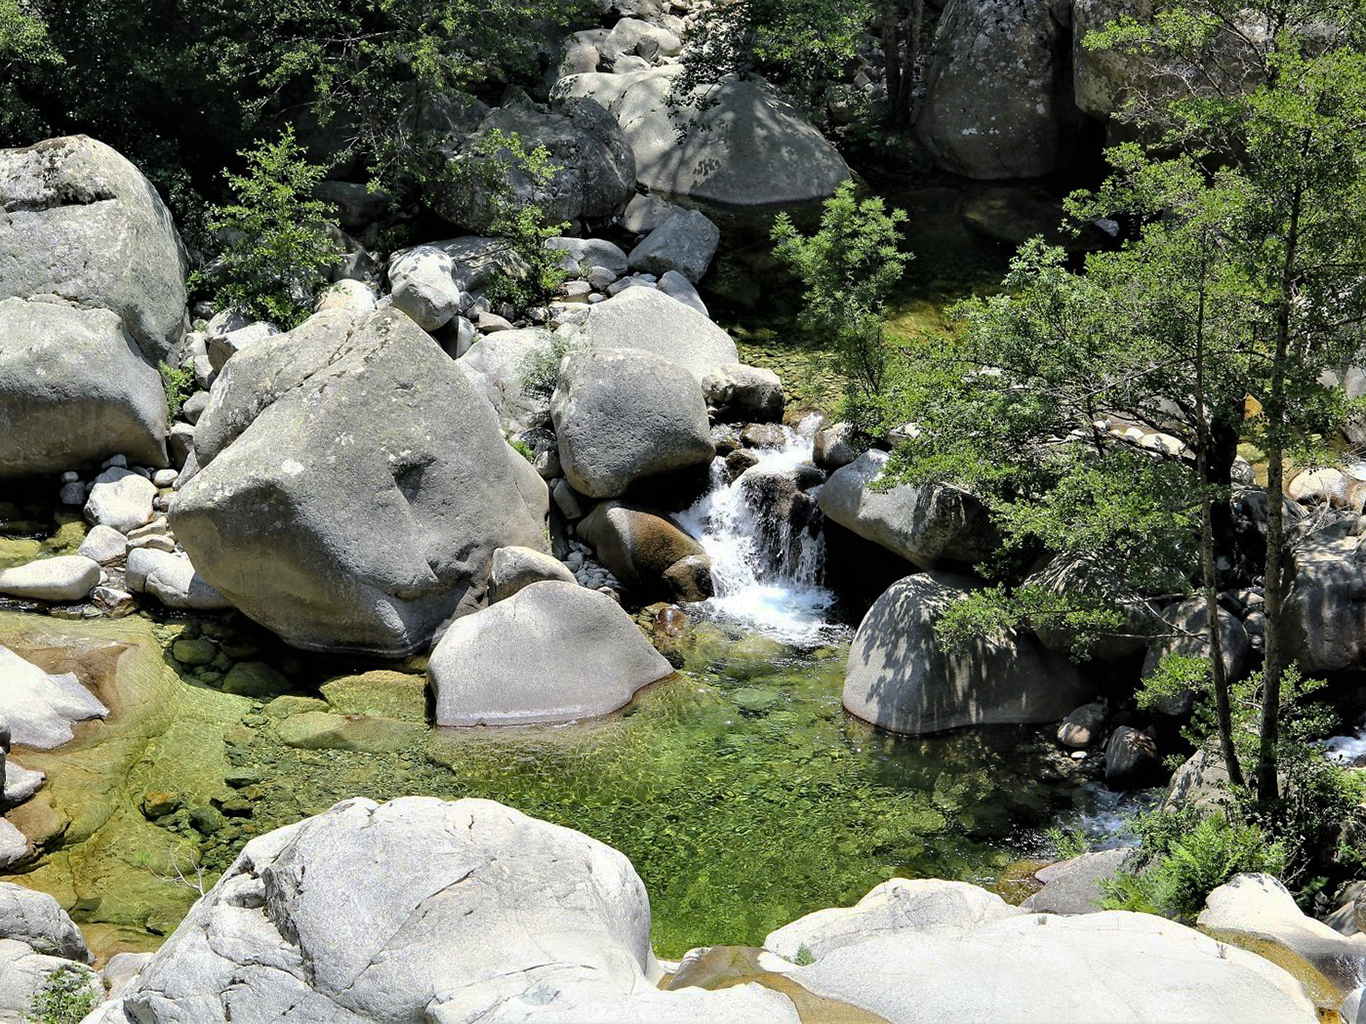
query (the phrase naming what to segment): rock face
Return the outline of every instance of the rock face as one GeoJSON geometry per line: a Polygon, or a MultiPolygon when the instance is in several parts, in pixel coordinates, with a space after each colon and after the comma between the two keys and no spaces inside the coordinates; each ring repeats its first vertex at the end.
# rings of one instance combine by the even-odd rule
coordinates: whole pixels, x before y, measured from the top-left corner
{"type": "Polygon", "coordinates": [[[925,106],[917,124],[918,133],[942,168],[977,179],[1004,179],[1042,176],[1067,164],[1080,119],[1071,99],[1070,37],[1066,5],[1047,0],[951,0],[941,17],[934,47],[937,55],[928,72],[925,106]]]}
{"type": "Polygon", "coordinates": [[[729,76],[705,88],[706,110],[701,113],[686,101],[673,107],[668,103],[679,64],[624,74],[577,74],[560,80],[553,91],[556,96],[594,98],[614,115],[631,143],[639,181],[653,191],[733,207],[797,204],[824,199],[849,177],[848,168],[833,146],[762,79],[729,76]]]}
{"type": "Polygon", "coordinates": [[[710,559],[700,544],[667,518],[644,509],[615,502],[604,502],[578,524],[578,535],[593,547],[598,559],[615,577],[643,597],[662,597],[670,600],[697,601],[711,596],[710,559]],[[694,560],[683,567],[678,564],[689,559],[694,560]],[[700,573],[690,571],[696,565],[700,573]]]}
{"type": "Polygon", "coordinates": [[[439,623],[482,602],[493,550],[512,543],[541,549],[548,498],[545,484],[526,461],[503,442],[493,410],[440,348],[404,314],[388,308],[358,320],[338,311],[318,314],[289,334],[268,338],[233,358],[216,384],[194,436],[200,471],[176,493],[169,511],[170,524],[202,577],[245,613],[301,648],[407,653],[426,643],[439,623]]]}
{"type": "MultiPolygon", "coordinates": [[[[166,402],[160,376],[115,314],[104,309],[83,309],[59,302],[7,298],[0,301],[0,435],[6,439],[0,447],[0,477],[58,472],[98,462],[110,455],[123,453],[141,465],[165,466],[166,402]]],[[[0,288],[5,287],[5,274],[0,271],[0,288]]]]}
{"type": "Polygon", "coordinates": [[[109,467],[97,477],[85,505],[84,511],[86,519],[93,524],[111,527],[125,534],[148,523],[154,515],[153,503],[158,490],[152,481],[141,475],[122,467],[109,467]]]}
{"type": "Polygon", "coordinates": [[[591,307],[583,329],[586,339],[596,349],[634,349],[651,353],[687,368],[698,380],[740,361],[738,351],[730,335],[694,309],[658,290],[638,287],[627,289],[616,296],[591,307]]]}
{"type": "Polygon", "coordinates": [[[911,932],[919,934],[957,936],[981,926],[1021,914],[1022,910],[1005,903],[999,896],[967,883],[938,880],[894,878],[875,887],[853,907],[818,910],[767,935],[763,947],[787,960],[796,961],[803,949],[817,961],[829,953],[892,933],[911,932]]]}
{"type": "Polygon", "coordinates": [[[580,493],[597,498],[619,497],[636,481],[672,471],[708,465],[715,453],[700,383],[685,368],[646,351],[593,349],[570,353],[563,361],[551,408],[563,471],[570,484],[580,493]]]}
{"type": "Polygon", "coordinates": [[[1057,721],[1092,695],[1069,661],[1045,651],[1032,637],[1010,630],[972,642],[961,652],[946,651],[934,633],[935,622],[951,605],[974,587],[970,578],[941,573],[923,573],[905,577],[879,597],[861,623],[851,647],[843,694],[843,706],[856,716],[888,731],[917,735],[970,725],[1057,721]]]}
{"type": "Polygon", "coordinates": [[[1297,660],[1306,674],[1356,670],[1366,667],[1366,544],[1366,537],[1344,536],[1339,532],[1326,530],[1305,537],[1291,550],[1287,574],[1290,584],[1284,603],[1285,629],[1282,639],[1287,649],[1286,658],[1297,660]]]}
{"type": "Polygon", "coordinates": [[[790,975],[809,991],[853,1004],[888,1021],[916,1024],[943,1021],[990,1021],[1005,1024],[1087,1024],[1140,1021],[1203,1022],[1217,1020],[1269,1024],[1309,1024],[1316,1019],[1314,1009],[1288,973],[1252,954],[1229,948],[1182,925],[1151,916],[1125,912],[1108,912],[1071,917],[1032,914],[999,920],[955,938],[903,932],[840,949],[790,975]],[[1078,984],[1078,978],[1095,978],[1096,984],[1078,984]]]}
{"type": "Polygon", "coordinates": [[[108,709],[71,674],[51,675],[0,645],[0,677],[3,681],[5,697],[4,711],[13,744],[51,750],[73,739],[73,724],[109,714],[108,709]]]}
{"type": "Polygon", "coordinates": [[[452,623],[432,653],[428,671],[436,698],[437,725],[503,725],[566,721],[606,714],[626,704],[638,689],[673,673],[672,667],[650,644],[621,606],[605,595],[565,582],[541,582],[528,585],[510,598],[452,623]]]}
{"type": "Polygon", "coordinates": [[[750,983],[721,992],[661,992],[652,988],[661,973],[650,949],[650,909],[644,886],[624,855],[582,834],[533,819],[489,801],[405,798],[381,805],[359,798],[250,842],[234,864],[124,992],[122,1007],[107,1020],[123,1024],[216,1024],[294,1020],[333,1024],[438,1024],[482,1020],[700,1021],[729,1020],[797,1024],[788,998],[750,983]]]}
{"type": "Polygon", "coordinates": [[[1345,937],[1327,925],[1303,914],[1284,885],[1269,874],[1237,874],[1228,882],[1210,892],[1196,925],[1211,937],[1255,950],[1297,977],[1312,999],[1326,1010],[1336,1010],[1346,996],[1366,982],[1366,936],[1345,937]]]}
{"type": "Polygon", "coordinates": [[[946,485],[899,485],[887,491],[875,491],[868,486],[881,475],[889,457],[885,452],[869,451],[833,473],[818,497],[824,515],[855,533],[890,550],[923,569],[933,569],[948,564],[971,564],[984,560],[995,548],[999,540],[984,505],[968,492],[946,485]]]}
{"type": "MultiPolygon", "coordinates": [[[[544,145],[555,171],[546,184],[537,184],[519,168],[510,167],[509,181],[515,205],[538,205],[549,221],[606,221],[619,216],[635,192],[636,163],[631,144],[615,120],[593,100],[571,99],[544,111],[528,103],[511,103],[495,109],[466,144],[467,158],[477,167],[492,161],[507,162],[502,156],[477,153],[479,141],[495,131],[519,136],[528,150],[544,145]]],[[[464,182],[438,192],[433,205],[438,213],[452,222],[482,233],[492,227],[496,216],[495,195],[477,183],[464,182]]]]}
{"type": "Polygon", "coordinates": [[[0,298],[58,295],[84,308],[113,310],[150,361],[165,358],[184,332],[186,316],[186,260],[172,218],[149,181],[128,161],[109,147],[83,135],[48,140],[26,148],[0,151],[0,298]]]}

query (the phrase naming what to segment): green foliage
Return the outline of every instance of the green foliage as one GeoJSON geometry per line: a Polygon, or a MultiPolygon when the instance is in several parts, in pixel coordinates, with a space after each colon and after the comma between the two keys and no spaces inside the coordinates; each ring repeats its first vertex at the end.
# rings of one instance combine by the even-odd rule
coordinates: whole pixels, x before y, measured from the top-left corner
{"type": "Polygon", "coordinates": [[[328,204],[312,198],[313,187],[324,177],[325,169],[307,161],[303,147],[296,142],[293,129],[287,126],[275,142],[260,141],[256,148],[241,153],[247,162],[247,174],[224,173],[237,202],[213,208],[210,228],[228,242],[221,258],[222,280],[215,299],[219,309],[233,307],[254,318],[269,321],[288,331],[312,313],[313,295],[326,281],[324,272],[340,256],[336,244],[326,233],[333,212],[328,204]]]}
{"type": "Polygon", "coordinates": [[[588,347],[584,341],[556,334],[552,336],[550,344],[546,347],[533,349],[524,357],[519,366],[521,389],[528,397],[544,402],[549,401],[558,383],[560,365],[565,355],[572,351],[588,347]]]}
{"type": "Polygon", "coordinates": [[[64,62],[62,56],[53,46],[42,13],[31,0],[0,0],[0,82],[6,83],[6,88],[0,91],[0,138],[22,138],[35,142],[43,134],[44,120],[29,99],[31,86],[38,76],[55,74],[64,62]]]}
{"type": "Polygon", "coordinates": [[[511,447],[530,463],[534,463],[536,457],[534,452],[527,443],[517,438],[511,438],[508,443],[511,447]]]}
{"type": "Polygon", "coordinates": [[[171,367],[164,362],[159,362],[158,367],[162,380],[166,398],[168,420],[174,420],[182,408],[185,401],[195,390],[195,377],[192,369],[171,367]]]}
{"type": "Polygon", "coordinates": [[[900,248],[906,215],[902,210],[887,211],[881,198],[858,199],[852,182],[846,182],[824,203],[819,230],[809,236],[802,234],[786,214],[779,214],[772,231],[775,255],[792,270],[804,286],[803,329],[820,336],[838,352],[839,369],[847,382],[844,415],[865,433],[880,433],[885,421],[887,387],[893,371],[885,334],[886,301],[913,256],[900,248]]]}
{"type": "Polygon", "coordinates": [[[518,134],[495,129],[482,133],[474,147],[474,160],[463,161],[461,173],[478,177],[474,189],[483,199],[482,217],[489,225],[489,233],[506,238],[520,268],[516,275],[500,271],[485,291],[491,303],[508,302],[520,310],[547,300],[557,292],[567,273],[560,265],[563,254],[546,246],[546,240],[562,235],[569,228],[565,222],[549,222],[540,206],[527,201],[516,185],[524,183],[533,195],[549,186],[557,168],[543,144],[529,149],[518,134]]]}
{"type": "Polygon", "coordinates": [[[815,963],[816,959],[815,955],[807,945],[800,944],[792,961],[796,966],[807,966],[815,963]]]}
{"type": "Polygon", "coordinates": [[[1214,814],[1201,818],[1196,812],[1156,813],[1140,817],[1133,826],[1141,841],[1146,864],[1136,873],[1124,872],[1102,882],[1104,908],[1154,913],[1189,922],[1198,914],[1210,892],[1240,872],[1264,872],[1279,876],[1284,872],[1285,851],[1281,845],[1271,841],[1256,825],[1231,823],[1224,815],[1214,814]]]}
{"type": "Polygon", "coordinates": [[[1078,857],[1090,852],[1091,845],[1087,837],[1082,831],[1075,829],[1064,829],[1060,827],[1052,827],[1046,830],[1046,836],[1053,845],[1057,857],[1064,860],[1078,857]]]}
{"type": "Polygon", "coordinates": [[[28,1019],[31,1024],[76,1024],[93,1011],[97,1003],[97,996],[88,986],[89,973],[72,965],[59,967],[47,974],[44,985],[35,995],[29,1010],[28,1019]]]}

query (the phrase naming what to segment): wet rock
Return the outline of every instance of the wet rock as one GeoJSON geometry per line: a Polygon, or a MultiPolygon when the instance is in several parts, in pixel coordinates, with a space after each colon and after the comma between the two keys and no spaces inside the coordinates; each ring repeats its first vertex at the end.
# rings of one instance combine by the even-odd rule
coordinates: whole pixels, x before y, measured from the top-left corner
{"type": "Polygon", "coordinates": [[[201,666],[210,664],[218,655],[218,647],[211,641],[202,637],[192,638],[186,638],[182,637],[174,642],[171,649],[172,656],[183,665],[192,666],[201,666]]]}
{"type": "Polygon", "coordinates": [[[558,441],[560,459],[567,480],[580,493],[597,498],[618,497],[638,480],[709,464],[715,454],[700,384],[685,368],[645,351],[595,349],[571,352],[562,363],[559,381],[550,405],[558,441]]]}
{"type": "Polygon", "coordinates": [[[736,449],[725,456],[725,465],[728,478],[733,482],[751,468],[759,463],[759,456],[753,451],[746,449],[736,449]]]}
{"type": "Polygon", "coordinates": [[[787,436],[780,424],[772,423],[749,423],[741,430],[740,441],[746,447],[758,449],[774,449],[783,447],[787,441],[787,436]]]}
{"type": "Polygon", "coordinates": [[[426,728],[415,723],[357,715],[344,716],[310,711],[288,717],[278,724],[276,729],[281,741],[291,747],[308,750],[335,750],[374,753],[389,753],[413,744],[426,728]]]}
{"type": "Polygon", "coordinates": [[[285,676],[270,664],[263,662],[244,661],[233,665],[224,678],[221,687],[226,693],[258,699],[269,699],[291,688],[289,681],[285,676]]]}
{"type": "Polygon", "coordinates": [[[432,653],[429,667],[438,725],[515,724],[565,721],[605,714],[626,704],[637,690],[672,673],[671,665],[653,649],[630,617],[609,597],[566,582],[533,583],[505,601],[452,623],[432,653]]]}
{"type": "Polygon", "coordinates": [[[149,790],[144,793],[142,804],[142,809],[145,816],[150,819],[155,819],[173,813],[181,806],[183,798],[179,791],[149,790]]]}
{"type": "Polygon", "coordinates": [[[659,596],[669,600],[698,601],[712,595],[711,563],[700,543],[685,533],[672,519],[640,507],[611,501],[599,505],[578,524],[578,535],[593,547],[598,559],[619,580],[644,598],[659,596]]]}
{"type": "Polygon", "coordinates": [[[877,599],[859,627],[850,651],[843,695],[844,707],[857,717],[890,731],[918,735],[971,725],[1056,721],[1091,695],[1091,688],[1065,659],[1045,651],[1030,635],[1007,629],[973,641],[957,652],[943,647],[935,632],[935,624],[946,610],[975,586],[970,578],[941,573],[924,573],[905,577],[877,599]]]}
{"type": "Polygon", "coordinates": [[[830,473],[853,462],[860,454],[853,445],[855,431],[852,424],[845,422],[838,422],[821,428],[816,432],[814,440],[813,459],[818,467],[830,473]]]}
{"type": "Polygon", "coordinates": [[[1106,746],[1105,759],[1105,774],[1106,784],[1114,789],[1140,788],[1160,784],[1166,776],[1155,741],[1151,735],[1129,726],[1121,726],[1113,731],[1106,746]]]}

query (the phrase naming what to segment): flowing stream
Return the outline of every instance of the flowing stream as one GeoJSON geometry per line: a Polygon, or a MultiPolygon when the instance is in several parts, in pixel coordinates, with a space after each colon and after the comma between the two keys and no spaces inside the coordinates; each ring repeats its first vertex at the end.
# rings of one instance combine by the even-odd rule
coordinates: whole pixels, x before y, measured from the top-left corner
{"type": "Polygon", "coordinates": [[[767,477],[788,477],[812,459],[814,434],[822,419],[812,414],[795,429],[784,426],[782,446],[758,450],[758,462],[732,481],[723,458],[717,458],[711,468],[711,489],[678,518],[685,530],[698,539],[711,559],[716,595],[695,609],[705,617],[748,627],[768,637],[795,645],[815,645],[836,638],[843,630],[827,619],[835,603],[835,594],[822,585],[826,547],[822,531],[793,524],[791,517],[775,516],[772,508],[765,508],[758,483],[767,477]]]}

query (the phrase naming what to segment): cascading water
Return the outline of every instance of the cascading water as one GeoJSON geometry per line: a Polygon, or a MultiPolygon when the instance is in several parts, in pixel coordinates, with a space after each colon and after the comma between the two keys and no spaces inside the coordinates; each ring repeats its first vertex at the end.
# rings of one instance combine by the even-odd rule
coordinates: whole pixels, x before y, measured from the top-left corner
{"type": "Polygon", "coordinates": [[[839,630],[826,619],[836,596],[822,585],[825,547],[812,491],[800,491],[802,467],[812,460],[814,433],[821,419],[813,415],[795,429],[783,428],[783,446],[756,451],[759,461],[731,482],[723,459],[718,458],[711,467],[712,489],[678,518],[685,529],[700,541],[710,558],[716,595],[700,606],[705,615],[746,625],[773,638],[796,644],[816,644],[839,630]]]}

